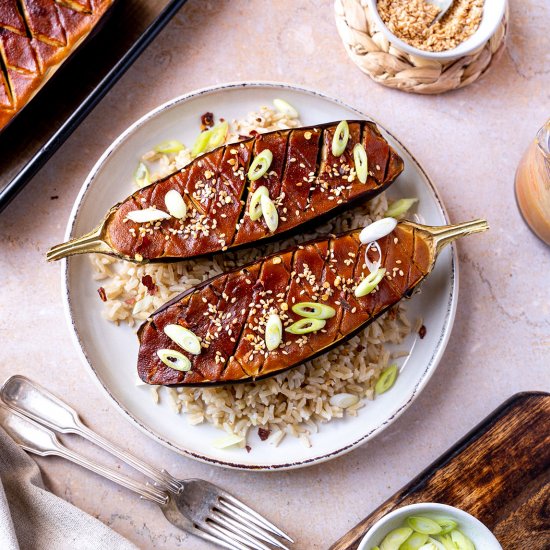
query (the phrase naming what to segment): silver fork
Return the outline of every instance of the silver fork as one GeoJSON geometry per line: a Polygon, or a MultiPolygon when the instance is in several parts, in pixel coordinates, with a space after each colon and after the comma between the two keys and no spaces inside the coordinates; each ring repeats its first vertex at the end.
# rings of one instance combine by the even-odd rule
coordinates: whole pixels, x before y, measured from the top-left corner
{"type": "Polygon", "coordinates": [[[274,547],[289,550],[274,536],[293,542],[285,533],[230,494],[211,483],[199,479],[178,480],[164,470],[158,470],[104,439],[83,424],[77,412],[38,384],[19,374],[8,379],[0,390],[0,397],[7,407],[0,407],[0,419],[3,426],[24,450],[45,456],[56,454],[87,468],[138,493],[141,497],[156,502],[170,522],[183,530],[226,548],[242,550],[269,550],[268,544],[274,547]],[[154,480],[158,487],[141,484],[113,470],[94,463],[62,445],[53,432],[42,426],[42,424],[62,433],[75,433],[88,439],[154,480]],[[159,487],[170,492],[165,494],[159,487]]]}

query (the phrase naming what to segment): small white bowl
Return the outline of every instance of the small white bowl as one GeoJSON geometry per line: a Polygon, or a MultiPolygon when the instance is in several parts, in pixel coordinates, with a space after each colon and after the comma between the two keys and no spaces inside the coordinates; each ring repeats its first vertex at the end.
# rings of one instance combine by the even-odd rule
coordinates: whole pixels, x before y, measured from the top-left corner
{"type": "Polygon", "coordinates": [[[400,39],[391,32],[382,20],[377,9],[377,0],[367,0],[367,4],[376,23],[377,28],[384,34],[392,46],[406,53],[422,58],[443,61],[448,61],[466,56],[481,48],[495,33],[504,15],[507,0],[484,0],[482,19],[478,28],[472,36],[453,49],[440,52],[431,52],[419,49],[412,46],[400,39]]]}
{"type": "Polygon", "coordinates": [[[503,550],[496,538],[486,526],[473,516],[462,510],[448,505],[436,503],[419,503],[402,507],[384,516],[371,527],[359,545],[358,550],[368,550],[380,544],[384,537],[391,531],[401,526],[407,517],[414,515],[440,515],[452,518],[458,523],[458,529],[471,539],[477,550],[503,550]]]}

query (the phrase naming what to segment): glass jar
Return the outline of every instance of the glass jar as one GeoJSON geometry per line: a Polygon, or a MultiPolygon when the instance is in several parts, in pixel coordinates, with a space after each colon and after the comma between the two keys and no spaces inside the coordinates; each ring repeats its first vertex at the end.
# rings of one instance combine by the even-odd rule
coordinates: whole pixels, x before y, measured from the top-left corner
{"type": "Polygon", "coordinates": [[[518,205],[523,218],[537,236],[546,243],[550,245],[550,120],[539,130],[536,137],[527,149],[522,158],[516,172],[515,183],[515,190],[518,205]]]}

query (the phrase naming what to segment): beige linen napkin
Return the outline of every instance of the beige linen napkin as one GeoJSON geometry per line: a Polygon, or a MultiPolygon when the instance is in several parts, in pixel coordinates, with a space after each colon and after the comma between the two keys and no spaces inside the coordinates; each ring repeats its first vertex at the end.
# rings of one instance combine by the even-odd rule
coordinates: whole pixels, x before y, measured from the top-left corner
{"type": "Polygon", "coordinates": [[[0,550],[138,550],[135,546],[98,520],[51,493],[45,489],[37,464],[0,428],[0,550]]]}

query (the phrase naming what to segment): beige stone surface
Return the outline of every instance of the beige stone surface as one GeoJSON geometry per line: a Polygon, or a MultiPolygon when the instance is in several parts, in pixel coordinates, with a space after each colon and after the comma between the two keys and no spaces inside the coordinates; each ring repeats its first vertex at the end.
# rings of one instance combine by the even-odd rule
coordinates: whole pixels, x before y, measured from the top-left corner
{"type": "MultiPolygon", "coordinates": [[[[336,33],[331,0],[225,1],[190,1],[50,161],[0,217],[0,342],[0,379],[19,372],[35,378],[76,406],[90,426],[142,457],[180,476],[201,477],[221,484],[267,515],[296,538],[296,549],[324,549],[420,471],[512,394],[526,390],[550,390],[550,251],[529,232],[517,212],[513,192],[514,171],[524,149],[550,113],[550,36],[550,5],[547,0],[511,0],[511,34],[506,53],[488,76],[463,90],[434,98],[409,95],[378,86],[357,70],[349,60],[336,33]],[[298,471],[271,473],[249,473],[221,470],[179,456],[146,438],[117,413],[91,381],[73,350],[62,309],[59,265],[47,265],[43,256],[49,245],[61,241],[72,204],[88,171],[109,143],[133,121],[162,102],[193,89],[222,82],[259,79],[281,81],[311,86],[372,114],[406,143],[438,185],[452,220],[487,216],[492,230],[484,237],[460,242],[460,297],[455,327],[442,362],[425,390],[404,416],[374,441],[337,460],[298,471]]],[[[170,527],[156,507],[60,458],[39,459],[46,482],[55,493],[103,521],[141,547],[202,549],[207,547],[170,527]]],[[[103,453],[78,444],[87,454],[112,463],[103,453]]],[[[186,422],[176,416],[171,422],[186,422]]]]}

